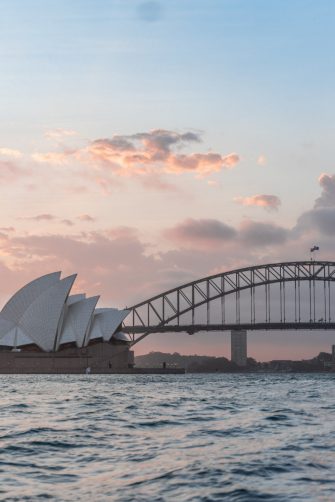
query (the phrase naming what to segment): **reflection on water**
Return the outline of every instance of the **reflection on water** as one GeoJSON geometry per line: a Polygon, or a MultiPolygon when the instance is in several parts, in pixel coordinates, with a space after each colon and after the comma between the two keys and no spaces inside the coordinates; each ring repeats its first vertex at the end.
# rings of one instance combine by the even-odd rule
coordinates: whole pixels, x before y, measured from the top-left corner
{"type": "Polygon", "coordinates": [[[162,501],[242,501],[335,500],[335,374],[309,375],[221,375],[151,375],[70,376],[1,376],[0,453],[0,500],[46,500],[69,501],[73,500],[162,501]]]}

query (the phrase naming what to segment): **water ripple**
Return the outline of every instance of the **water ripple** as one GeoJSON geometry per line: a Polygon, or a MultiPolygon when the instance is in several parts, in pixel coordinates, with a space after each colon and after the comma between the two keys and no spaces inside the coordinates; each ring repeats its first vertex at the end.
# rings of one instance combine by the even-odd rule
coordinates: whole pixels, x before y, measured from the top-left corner
{"type": "Polygon", "coordinates": [[[51,376],[25,375],[1,376],[0,453],[0,499],[8,501],[39,501],[48,500],[65,502],[78,500],[155,502],[268,501],[335,501],[335,391],[333,374],[307,375],[213,375],[165,375],[51,376]]]}

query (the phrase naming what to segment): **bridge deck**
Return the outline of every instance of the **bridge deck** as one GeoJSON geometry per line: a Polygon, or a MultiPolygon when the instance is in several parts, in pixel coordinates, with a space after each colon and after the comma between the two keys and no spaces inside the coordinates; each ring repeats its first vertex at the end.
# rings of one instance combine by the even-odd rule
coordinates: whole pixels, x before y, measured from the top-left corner
{"type": "Polygon", "coordinates": [[[209,325],[205,324],[185,325],[166,325],[149,327],[139,326],[124,326],[123,331],[131,334],[179,332],[185,332],[192,334],[202,331],[218,331],[245,330],[249,331],[258,330],[262,330],[266,331],[273,330],[335,330],[335,323],[330,322],[297,322],[275,323],[256,323],[226,324],[215,324],[209,325]]]}

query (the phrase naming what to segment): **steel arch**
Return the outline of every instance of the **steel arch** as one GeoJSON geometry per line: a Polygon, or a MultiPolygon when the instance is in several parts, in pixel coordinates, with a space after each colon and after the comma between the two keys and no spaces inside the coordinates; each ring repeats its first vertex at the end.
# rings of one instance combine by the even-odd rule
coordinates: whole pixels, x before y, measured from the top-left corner
{"type": "Polygon", "coordinates": [[[199,279],[166,291],[149,299],[130,307],[130,314],[123,329],[133,336],[133,344],[138,342],[150,333],[172,331],[185,331],[192,333],[202,330],[227,330],[236,328],[259,329],[335,329],[335,324],[331,323],[331,294],[330,283],[335,282],[335,262],[325,261],[296,261],[259,265],[242,268],[220,273],[199,279]],[[309,290],[309,310],[310,316],[309,323],[301,323],[300,310],[300,284],[307,281],[309,290]],[[295,317],[293,323],[286,321],[285,284],[294,282],[294,303],[295,317]],[[271,286],[280,283],[280,297],[279,301],[280,315],[280,323],[271,323],[271,286]],[[265,287],[264,301],[265,317],[265,323],[256,322],[255,309],[255,288],[265,287]],[[250,290],[250,323],[241,323],[240,314],[240,293],[245,290],[250,290]],[[225,297],[235,294],[236,323],[225,323],[224,302],[225,297]],[[321,323],[316,321],[316,283],[322,281],[324,285],[323,293],[324,317],[321,323]],[[221,324],[210,322],[210,303],[221,298],[222,314],[221,324]],[[206,322],[199,324],[194,323],[194,315],[195,309],[207,304],[207,311],[206,322]],[[180,318],[187,313],[191,313],[191,323],[184,325],[180,325],[180,318]],[[176,321],[176,325],[171,325],[171,321],[176,321]]]}

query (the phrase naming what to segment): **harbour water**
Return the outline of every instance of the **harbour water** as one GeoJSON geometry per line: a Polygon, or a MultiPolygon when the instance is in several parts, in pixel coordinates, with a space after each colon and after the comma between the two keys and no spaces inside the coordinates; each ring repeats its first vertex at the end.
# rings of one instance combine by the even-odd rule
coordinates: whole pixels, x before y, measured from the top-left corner
{"type": "Polygon", "coordinates": [[[0,377],[0,447],[0,499],[11,501],[33,501],[37,500],[66,501],[186,501],[335,501],[335,374],[217,374],[189,375],[116,375],[62,376],[14,375],[0,377]]]}

